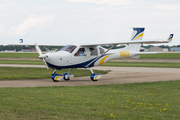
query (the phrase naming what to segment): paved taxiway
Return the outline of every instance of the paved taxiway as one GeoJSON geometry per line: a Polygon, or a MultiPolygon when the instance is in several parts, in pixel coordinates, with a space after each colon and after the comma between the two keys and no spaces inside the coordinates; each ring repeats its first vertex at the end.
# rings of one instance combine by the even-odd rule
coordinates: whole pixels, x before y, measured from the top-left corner
{"type": "MultiPolygon", "coordinates": [[[[101,67],[97,66],[99,67],[95,67],[92,69],[103,70],[110,70],[112,71],[107,74],[102,76],[99,80],[95,82],[91,81],[89,76],[81,77],[77,77],[73,78],[69,81],[66,81],[62,80],[58,82],[54,82],[50,79],[52,78],[42,79],[20,80],[1,80],[0,83],[0,87],[29,87],[48,86],[73,86],[92,85],[112,84],[137,83],[148,82],[162,81],[179,80],[180,80],[179,73],[180,73],[180,69],[178,68],[155,68],[135,67],[101,67]]],[[[14,65],[4,64],[0,64],[0,66],[23,67],[44,67],[44,65],[14,65]]]]}

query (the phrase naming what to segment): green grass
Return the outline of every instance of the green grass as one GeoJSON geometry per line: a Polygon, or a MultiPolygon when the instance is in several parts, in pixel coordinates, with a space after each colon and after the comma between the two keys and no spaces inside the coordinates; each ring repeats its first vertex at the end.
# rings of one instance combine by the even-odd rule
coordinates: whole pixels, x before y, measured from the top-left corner
{"type": "Polygon", "coordinates": [[[180,59],[180,53],[160,53],[158,54],[148,54],[140,55],[140,58],[143,59],[180,59]]]}
{"type": "Polygon", "coordinates": [[[44,65],[43,61],[41,60],[0,60],[0,64],[19,64],[32,65],[44,65]]]}
{"type": "MultiPolygon", "coordinates": [[[[16,67],[18,68],[10,67],[0,67],[0,80],[11,79],[11,80],[20,79],[36,79],[47,78],[51,79],[51,74],[53,71],[51,68],[49,72],[46,72],[48,71],[44,68],[20,68],[16,67]]],[[[91,74],[92,73],[88,70],[80,69],[75,69],[70,72],[76,76],[74,77],[86,76],[90,76],[91,74]]],[[[61,74],[62,75],[64,73],[68,72],[68,69],[64,69],[60,71],[57,71],[57,74],[61,74]]],[[[94,72],[96,72],[100,74],[104,74],[108,73],[108,71],[94,70],[94,72]]]]}
{"type": "MultiPolygon", "coordinates": [[[[140,55],[140,58],[143,59],[180,59],[180,53],[160,53],[158,54],[150,54],[140,55]]],[[[0,58],[22,58],[20,57],[29,58],[38,58],[39,54],[38,56],[38,53],[0,53],[0,58]]]]}
{"type": "Polygon", "coordinates": [[[0,53],[0,58],[38,58],[39,54],[38,56],[38,53],[0,53]]]}
{"type": "MultiPolygon", "coordinates": [[[[118,62],[114,61],[112,62],[108,62],[104,64],[100,65],[103,66],[110,66],[125,67],[156,67],[171,68],[180,68],[180,63],[174,63],[158,62],[118,62]]],[[[40,60],[0,60],[0,64],[18,64],[33,65],[44,65],[44,63],[40,60]]]]}
{"type": "Polygon", "coordinates": [[[180,63],[173,63],[159,62],[116,62],[112,61],[114,62],[108,62],[104,64],[100,65],[103,66],[107,66],[122,67],[154,67],[169,68],[180,68],[180,63]]]}
{"type": "Polygon", "coordinates": [[[0,88],[0,109],[0,115],[2,119],[25,120],[23,119],[34,120],[36,119],[59,120],[110,120],[114,119],[121,120],[153,120],[151,119],[160,120],[164,120],[168,119],[172,120],[176,120],[180,119],[179,112],[180,114],[180,81],[171,81],[169,82],[140,83],[133,84],[111,85],[90,86],[62,87],[46,87],[24,88],[0,88]]]}

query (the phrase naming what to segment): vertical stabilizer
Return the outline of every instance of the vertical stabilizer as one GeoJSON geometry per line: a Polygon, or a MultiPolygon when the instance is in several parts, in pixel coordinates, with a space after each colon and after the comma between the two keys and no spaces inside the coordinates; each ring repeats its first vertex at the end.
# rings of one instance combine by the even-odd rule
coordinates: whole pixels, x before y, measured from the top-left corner
{"type": "MultiPolygon", "coordinates": [[[[144,33],[145,28],[133,28],[133,32],[130,40],[133,41],[138,40],[142,40],[144,33]]],[[[125,50],[139,52],[140,50],[141,44],[129,44],[128,46],[123,49],[125,50]]]]}
{"type": "Polygon", "coordinates": [[[170,34],[168,40],[170,43],[172,41],[174,34],[170,34]]]}
{"type": "Polygon", "coordinates": [[[138,40],[142,40],[144,33],[145,28],[133,28],[133,32],[131,37],[131,41],[138,40]]]}

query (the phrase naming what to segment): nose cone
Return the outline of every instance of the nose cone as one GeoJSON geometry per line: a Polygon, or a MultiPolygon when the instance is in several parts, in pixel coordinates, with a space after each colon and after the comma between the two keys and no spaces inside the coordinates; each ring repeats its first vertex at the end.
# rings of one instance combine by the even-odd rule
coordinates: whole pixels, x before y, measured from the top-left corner
{"type": "Polygon", "coordinates": [[[62,52],[49,53],[45,54],[45,57],[44,55],[46,62],[47,62],[49,67],[55,66],[53,67],[57,66],[59,67],[60,66],[64,66],[66,61],[67,61],[68,58],[70,58],[71,54],[67,52],[61,51],[62,52]]]}
{"type": "Polygon", "coordinates": [[[48,58],[48,55],[46,54],[42,54],[38,57],[41,59],[44,58],[48,58]]]}

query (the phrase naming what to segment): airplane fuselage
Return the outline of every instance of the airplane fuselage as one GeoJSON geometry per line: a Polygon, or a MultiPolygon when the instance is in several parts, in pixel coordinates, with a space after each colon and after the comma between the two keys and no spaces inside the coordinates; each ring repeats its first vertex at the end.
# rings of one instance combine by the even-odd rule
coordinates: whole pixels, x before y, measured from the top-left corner
{"type": "MultiPolygon", "coordinates": [[[[108,51],[106,54],[102,55],[104,52],[108,50],[104,48],[99,46],[93,47],[82,47],[78,45],[72,45],[76,47],[75,48],[74,50],[70,52],[67,50],[61,50],[57,52],[51,53],[47,53],[43,55],[47,56],[45,58],[46,63],[47,61],[48,67],[57,69],[72,68],[84,68],[96,66],[100,65],[113,59],[124,58],[128,57],[132,57],[136,54],[135,53],[134,51],[128,51],[121,49],[116,49],[108,51]],[[83,54],[85,55],[76,55],[79,49],[83,49],[83,54]]],[[[68,47],[67,45],[66,47],[68,47]]]]}

